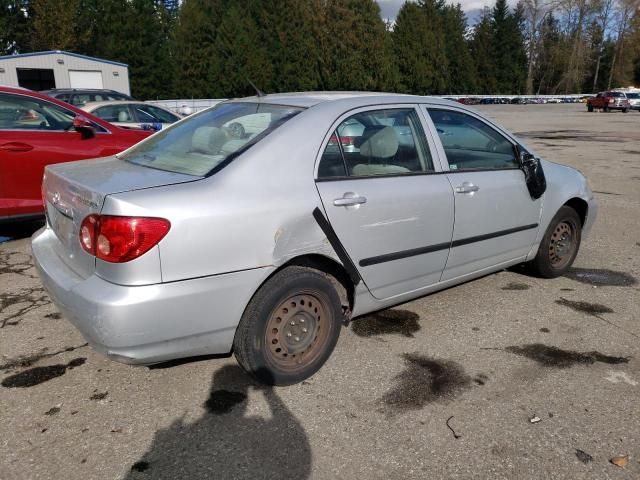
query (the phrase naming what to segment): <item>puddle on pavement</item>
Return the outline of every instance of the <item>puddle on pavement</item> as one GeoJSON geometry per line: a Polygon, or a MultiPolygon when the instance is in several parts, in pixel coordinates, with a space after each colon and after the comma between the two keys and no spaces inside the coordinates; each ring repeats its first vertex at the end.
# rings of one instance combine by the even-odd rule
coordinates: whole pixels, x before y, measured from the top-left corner
{"type": "Polygon", "coordinates": [[[0,371],[5,371],[21,367],[28,367],[37,362],[43,359],[55,356],[65,352],[70,352],[88,346],[88,342],[80,345],[67,347],[61,350],[53,352],[49,352],[47,347],[42,348],[38,353],[25,356],[20,356],[16,358],[8,360],[5,364],[0,364],[0,371]]]}
{"type": "Polygon", "coordinates": [[[233,407],[243,402],[247,399],[247,395],[242,392],[238,392],[223,390],[217,390],[212,393],[203,406],[209,413],[219,415],[227,413],[232,410],[233,407]]]}
{"type": "Polygon", "coordinates": [[[608,269],[598,269],[572,268],[563,276],[582,283],[599,286],[631,286],[638,283],[636,278],[625,272],[616,271],[608,269]]]}
{"type": "Polygon", "coordinates": [[[60,376],[64,375],[66,371],[82,365],[86,362],[86,358],[81,357],[71,360],[67,365],[61,364],[31,368],[22,372],[7,377],[0,383],[3,387],[10,388],[25,388],[35,386],[60,376]]]}
{"type": "Polygon", "coordinates": [[[362,337],[369,337],[377,335],[395,334],[399,334],[406,337],[413,337],[415,332],[420,331],[420,326],[418,322],[420,317],[415,313],[410,311],[393,309],[394,310],[387,310],[375,313],[362,318],[356,319],[352,322],[352,329],[355,334],[362,337]]]}
{"type": "Polygon", "coordinates": [[[588,352],[581,352],[565,350],[553,346],[549,346],[542,344],[529,344],[527,345],[506,347],[504,350],[510,353],[528,358],[535,361],[544,367],[568,368],[578,364],[589,365],[598,362],[609,364],[620,364],[629,362],[629,357],[609,356],[596,351],[588,352]]]}
{"type": "Polygon", "coordinates": [[[395,411],[405,411],[419,409],[431,402],[451,399],[465,390],[471,387],[473,381],[480,385],[486,383],[487,377],[478,375],[476,379],[472,379],[458,363],[451,361],[437,359],[417,354],[404,354],[405,369],[395,378],[397,385],[383,396],[382,401],[395,411]]]}
{"type": "Polygon", "coordinates": [[[521,290],[527,290],[531,287],[528,284],[515,282],[510,282],[510,283],[503,287],[502,286],[502,290],[516,290],[514,291],[521,290]]]}
{"type": "Polygon", "coordinates": [[[570,308],[575,311],[586,313],[590,315],[597,316],[601,314],[608,313],[614,313],[614,310],[604,305],[595,303],[591,303],[582,301],[574,301],[562,298],[554,302],[560,305],[570,308]]]}

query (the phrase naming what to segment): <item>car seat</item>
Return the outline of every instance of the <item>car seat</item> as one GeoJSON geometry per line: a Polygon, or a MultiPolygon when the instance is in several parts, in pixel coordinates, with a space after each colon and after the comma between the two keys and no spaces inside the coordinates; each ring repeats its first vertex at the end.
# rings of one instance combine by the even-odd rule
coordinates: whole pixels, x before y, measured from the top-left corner
{"type": "Polygon", "coordinates": [[[125,110],[121,110],[118,114],[118,122],[125,123],[123,122],[128,122],[130,121],[130,117],[128,112],[125,110]]]}
{"type": "MultiPolygon", "coordinates": [[[[409,169],[397,165],[389,164],[388,161],[394,158],[399,149],[399,142],[395,130],[388,126],[381,128],[376,127],[377,131],[368,137],[360,146],[359,156],[360,155],[359,163],[352,168],[352,174],[356,176],[362,176],[388,174],[409,172],[409,169]]],[[[367,130],[364,131],[362,137],[367,137],[367,130]]]]}

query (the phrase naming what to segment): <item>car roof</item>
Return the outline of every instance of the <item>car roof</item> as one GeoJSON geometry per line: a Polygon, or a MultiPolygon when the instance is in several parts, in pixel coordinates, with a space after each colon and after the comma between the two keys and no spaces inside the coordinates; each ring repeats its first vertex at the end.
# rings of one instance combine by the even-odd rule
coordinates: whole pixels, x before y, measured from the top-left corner
{"type": "Polygon", "coordinates": [[[320,91],[314,92],[299,92],[270,94],[262,96],[254,96],[229,100],[231,102],[254,102],[285,105],[296,107],[308,108],[322,103],[340,101],[344,104],[352,101],[355,107],[362,104],[363,100],[369,100],[375,98],[377,103],[406,103],[410,102],[421,103],[427,102],[432,104],[453,105],[460,105],[459,103],[435,97],[421,96],[403,94],[379,92],[343,91],[324,92],[320,91]]]}
{"type": "Polygon", "coordinates": [[[103,106],[119,105],[123,104],[142,105],[148,105],[159,108],[168,112],[174,113],[164,107],[142,101],[128,100],[114,100],[112,101],[104,101],[88,102],[81,107],[82,109],[87,111],[91,111],[103,106]],[[90,109],[86,108],[89,107],[90,109]]]}
{"type": "Polygon", "coordinates": [[[106,92],[115,93],[123,95],[127,94],[110,89],[102,89],[80,88],[55,88],[51,89],[42,91],[42,93],[70,93],[93,92],[106,92]]]}

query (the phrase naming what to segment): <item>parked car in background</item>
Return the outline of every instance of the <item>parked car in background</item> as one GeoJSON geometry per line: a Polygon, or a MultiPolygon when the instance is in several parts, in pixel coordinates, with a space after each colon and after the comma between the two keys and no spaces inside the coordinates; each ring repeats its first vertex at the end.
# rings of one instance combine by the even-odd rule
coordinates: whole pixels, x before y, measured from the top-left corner
{"type": "Polygon", "coordinates": [[[629,108],[633,110],[637,110],[640,111],[640,92],[627,92],[626,95],[629,102],[629,108]]]}
{"type": "Polygon", "coordinates": [[[151,132],[126,130],[117,127],[59,100],[29,90],[18,88],[0,87],[0,220],[10,220],[42,214],[44,209],[41,194],[41,186],[44,168],[48,164],[113,155],[127,148],[148,136],[151,132]]]}
{"type": "Polygon", "coordinates": [[[590,97],[587,102],[587,111],[592,112],[596,109],[601,109],[606,112],[610,110],[620,110],[624,113],[626,113],[630,107],[629,102],[625,93],[616,91],[599,92],[595,97],[590,97]]]}
{"type": "Polygon", "coordinates": [[[52,89],[39,92],[41,93],[69,103],[76,106],[82,106],[89,102],[106,101],[133,100],[130,96],[123,93],[112,90],[102,89],[52,89]]]}
{"type": "Polygon", "coordinates": [[[150,126],[159,126],[164,128],[181,119],[182,117],[164,108],[143,102],[133,101],[109,101],[107,102],[94,102],[88,103],[82,106],[82,110],[89,112],[98,117],[112,124],[125,128],[134,128],[141,129],[150,126]]]}
{"type": "Polygon", "coordinates": [[[43,188],[48,224],[31,239],[34,262],[51,298],[94,348],[119,362],[145,364],[194,355],[234,353],[243,369],[264,383],[284,385],[300,382],[321,368],[335,347],[343,323],[354,317],[378,310],[521,263],[540,276],[550,278],[563,275],[573,263],[582,240],[594,223],[598,207],[583,175],[571,167],[539,159],[512,134],[461,104],[432,98],[407,95],[321,92],[271,95],[231,100],[193,115],[169,129],[161,131],[115,158],[47,166],[43,188]],[[354,118],[363,126],[356,150],[337,149],[334,140],[354,118]],[[262,130],[239,137],[228,127],[234,123],[262,125],[262,130]],[[400,131],[411,135],[411,142],[401,141],[400,131]]]}

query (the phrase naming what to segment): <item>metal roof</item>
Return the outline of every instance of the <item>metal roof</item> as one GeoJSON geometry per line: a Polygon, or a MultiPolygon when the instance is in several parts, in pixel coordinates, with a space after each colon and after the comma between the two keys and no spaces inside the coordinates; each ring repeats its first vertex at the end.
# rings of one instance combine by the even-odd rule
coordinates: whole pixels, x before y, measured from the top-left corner
{"type": "Polygon", "coordinates": [[[123,63],[92,57],[70,52],[57,50],[55,51],[47,51],[19,54],[0,56],[0,61],[5,60],[35,56],[58,55],[66,55],[83,59],[93,61],[115,65],[119,66],[128,67],[128,65],[123,63]]]}

